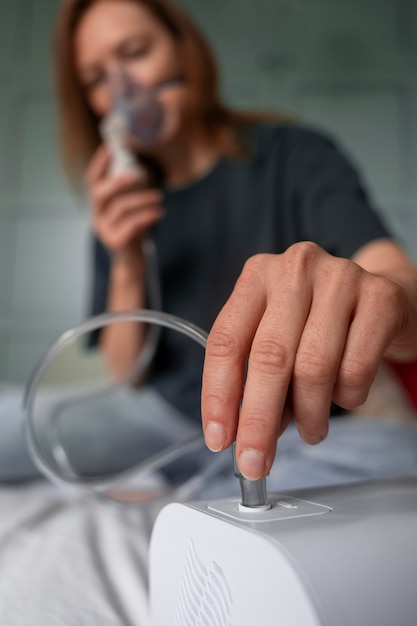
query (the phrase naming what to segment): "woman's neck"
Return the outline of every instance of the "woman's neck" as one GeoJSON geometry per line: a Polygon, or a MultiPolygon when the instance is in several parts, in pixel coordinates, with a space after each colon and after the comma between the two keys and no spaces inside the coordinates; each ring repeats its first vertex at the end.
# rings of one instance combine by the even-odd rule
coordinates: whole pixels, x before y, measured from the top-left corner
{"type": "Polygon", "coordinates": [[[157,155],[158,160],[161,164],[164,172],[164,180],[166,187],[173,188],[182,187],[202,177],[210,171],[220,159],[220,152],[216,147],[212,146],[206,141],[192,137],[191,140],[178,141],[169,146],[164,146],[163,154],[157,155]]]}

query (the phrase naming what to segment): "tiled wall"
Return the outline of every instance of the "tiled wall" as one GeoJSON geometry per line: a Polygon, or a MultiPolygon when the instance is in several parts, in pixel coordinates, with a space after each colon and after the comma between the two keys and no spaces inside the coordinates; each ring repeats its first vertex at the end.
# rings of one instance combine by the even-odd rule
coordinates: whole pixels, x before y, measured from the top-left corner
{"type": "Polygon", "coordinates": [[[87,212],[70,195],[62,174],[58,159],[55,122],[55,110],[50,83],[51,22],[57,6],[57,0],[0,0],[0,78],[2,86],[0,93],[0,380],[24,382],[41,353],[61,332],[81,319],[86,279],[86,252],[87,212]]]}

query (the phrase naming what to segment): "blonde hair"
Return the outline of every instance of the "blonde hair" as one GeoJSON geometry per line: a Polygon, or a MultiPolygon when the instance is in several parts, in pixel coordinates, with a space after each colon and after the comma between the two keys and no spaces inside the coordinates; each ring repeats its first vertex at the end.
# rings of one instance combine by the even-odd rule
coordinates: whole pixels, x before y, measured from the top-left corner
{"type": "MultiPolygon", "coordinates": [[[[201,32],[183,10],[169,0],[129,0],[130,2],[146,7],[167,29],[177,41],[180,53],[185,61],[184,66],[184,75],[190,90],[190,109],[193,113],[200,129],[212,142],[223,155],[233,157],[243,156],[244,146],[237,140],[237,133],[229,132],[247,124],[251,121],[280,116],[251,113],[241,113],[228,108],[221,101],[219,95],[219,79],[217,65],[211,49],[201,32]]],[[[76,29],[86,10],[101,0],[63,0],[57,18],[54,45],[54,71],[58,105],[60,146],[64,169],[70,182],[78,187],[87,163],[100,142],[98,131],[98,120],[88,104],[75,67],[74,40],[76,29]]]]}

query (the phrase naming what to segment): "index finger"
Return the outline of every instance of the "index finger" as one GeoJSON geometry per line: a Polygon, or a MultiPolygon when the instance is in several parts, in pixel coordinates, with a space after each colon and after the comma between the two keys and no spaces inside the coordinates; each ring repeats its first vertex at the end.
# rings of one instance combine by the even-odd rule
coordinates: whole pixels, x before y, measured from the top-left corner
{"type": "Polygon", "coordinates": [[[110,153],[107,147],[103,144],[98,148],[93,156],[87,169],[86,176],[86,180],[88,184],[92,185],[103,177],[106,173],[109,165],[110,159],[110,153]]]}
{"type": "Polygon", "coordinates": [[[246,274],[240,276],[230,297],[219,314],[212,328],[207,341],[202,381],[202,421],[206,443],[211,450],[218,451],[226,448],[234,441],[237,430],[240,402],[243,391],[245,364],[257,326],[265,310],[266,302],[265,293],[259,280],[254,281],[246,274]]]}
{"type": "Polygon", "coordinates": [[[273,271],[274,290],[268,289],[268,279],[263,280],[264,268],[255,266],[241,276],[231,296],[219,315],[208,338],[203,376],[202,397],[202,415],[204,434],[208,447],[215,451],[225,449],[236,437],[236,456],[239,469],[245,477],[255,481],[267,474],[273,461],[297,350],[311,303],[311,291],[296,278],[281,276],[281,272],[273,271]],[[241,409],[240,402],[242,395],[246,359],[249,355],[248,371],[241,409]]]}
{"type": "Polygon", "coordinates": [[[282,429],[283,414],[293,374],[295,358],[310,305],[309,299],[291,302],[291,298],[282,298],[281,302],[270,302],[259,324],[251,346],[246,383],[239,418],[236,440],[236,459],[241,473],[250,480],[258,480],[268,474],[274,460],[277,440],[282,429]]]}

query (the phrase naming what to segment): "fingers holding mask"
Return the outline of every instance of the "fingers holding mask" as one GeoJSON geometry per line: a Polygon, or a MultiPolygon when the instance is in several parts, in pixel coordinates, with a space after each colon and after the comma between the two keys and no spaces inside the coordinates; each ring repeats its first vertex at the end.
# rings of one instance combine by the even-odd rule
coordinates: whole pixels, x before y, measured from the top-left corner
{"type": "Polygon", "coordinates": [[[109,167],[111,157],[110,152],[106,145],[102,144],[97,149],[92,157],[87,169],[85,176],[85,182],[89,190],[97,182],[106,175],[109,167]]]}
{"type": "Polygon", "coordinates": [[[145,228],[163,215],[162,203],[163,201],[163,195],[159,190],[154,189],[143,191],[133,191],[122,195],[114,200],[108,208],[107,215],[107,220],[110,227],[117,228],[125,222],[131,220],[136,221],[145,228]]]}
{"type": "Polygon", "coordinates": [[[98,236],[106,247],[114,253],[120,252],[141,240],[151,226],[162,218],[164,213],[162,206],[163,195],[158,189],[143,189],[140,176],[135,172],[117,175],[108,175],[109,156],[106,147],[101,147],[93,158],[87,176],[87,180],[91,200],[93,225],[98,236]]]}

